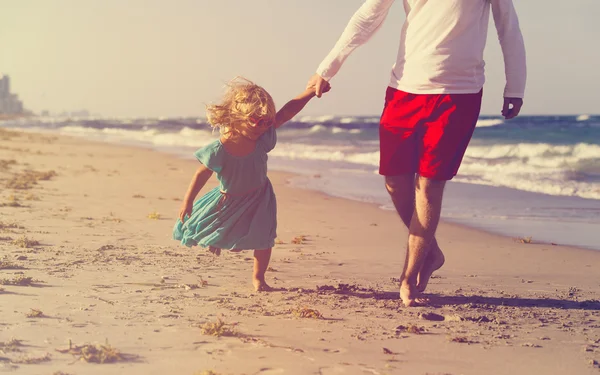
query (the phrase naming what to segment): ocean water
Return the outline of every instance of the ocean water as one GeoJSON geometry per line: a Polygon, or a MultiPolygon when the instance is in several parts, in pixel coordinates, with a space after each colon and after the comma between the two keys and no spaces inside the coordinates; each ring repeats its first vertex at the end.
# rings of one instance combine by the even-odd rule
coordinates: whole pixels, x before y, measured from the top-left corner
{"type": "MultiPolygon", "coordinates": [[[[447,220],[514,237],[530,236],[537,241],[572,245],[600,250],[600,116],[581,115],[577,116],[524,116],[508,121],[495,117],[481,117],[457,177],[447,185],[442,216],[447,220]]],[[[336,196],[378,204],[384,209],[393,209],[383,186],[383,178],[377,174],[379,158],[378,117],[299,116],[278,130],[278,145],[270,155],[270,168],[298,173],[293,182],[296,186],[318,190],[336,196]]],[[[35,118],[0,122],[0,126],[40,132],[53,132],[96,140],[146,147],[188,158],[194,150],[212,141],[218,136],[202,118],[154,118],[110,119],[35,118]]]]}

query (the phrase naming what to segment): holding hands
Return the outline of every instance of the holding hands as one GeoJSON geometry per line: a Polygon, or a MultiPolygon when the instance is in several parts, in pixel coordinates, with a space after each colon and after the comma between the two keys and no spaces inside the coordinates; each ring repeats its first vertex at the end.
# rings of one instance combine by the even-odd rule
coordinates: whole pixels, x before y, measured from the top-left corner
{"type": "Polygon", "coordinates": [[[316,96],[319,98],[321,97],[323,93],[327,93],[331,88],[331,86],[328,81],[323,78],[317,74],[314,74],[309,80],[306,87],[307,90],[310,89],[314,90],[316,96]]]}

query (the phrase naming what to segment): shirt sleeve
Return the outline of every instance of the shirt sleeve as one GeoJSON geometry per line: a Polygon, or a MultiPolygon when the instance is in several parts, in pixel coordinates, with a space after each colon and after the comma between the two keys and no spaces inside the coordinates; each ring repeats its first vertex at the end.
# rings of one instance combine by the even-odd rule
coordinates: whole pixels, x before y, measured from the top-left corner
{"type": "Polygon", "coordinates": [[[272,125],[267,131],[261,135],[259,139],[259,143],[265,152],[270,152],[275,146],[277,141],[277,137],[276,128],[272,125]]]}
{"type": "Polygon", "coordinates": [[[526,55],[523,37],[519,25],[519,20],[512,0],[491,0],[492,10],[494,20],[504,58],[506,80],[507,82],[504,93],[504,97],[508,97],[523,98],[525,90],[527,73],[526,68],[526,55]]]}
{"type": "Polygon", "coordinates": [[[197,150],[194,154],[198,161],[204,165],[209,169],[217,173],[221,172],[223,165],[223,153],[219,142],[216,141],[204,147],[197,150]]]}
{"type": "Polygon", "coordinates": [[[394,0],[366,0],[359,10],[353,16],[343,33],[334,47],[317,69],[317,74],[324,78],[325,80],[329,80],[335,76],[347,58],[355,49],[369,41],[374,34],[380,29],[389,12],[394,0]]]}

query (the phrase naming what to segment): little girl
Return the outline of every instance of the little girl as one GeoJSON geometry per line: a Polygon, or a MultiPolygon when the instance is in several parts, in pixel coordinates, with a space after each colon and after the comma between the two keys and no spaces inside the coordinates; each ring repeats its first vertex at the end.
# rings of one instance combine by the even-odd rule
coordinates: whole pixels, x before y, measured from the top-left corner
{"type": "Polygon", "coordinates": [[[276,201],[272,186],[267,176],[267,153],[273,149],[276,143],[276,129],[300,112],[310,99],[315,96],[315,88],[311,87],[282,107],[277,113],[271,96],[261,87],[243,78],[238,78],[229,83],[225,96],[220,104],[207,106],[208,120],[212,127],[220,129],[220,138],[195,152],[195,156],[202,164],[193,176],[181,207],[179,218],[174,228],[173,237],[185,245],[207,247],[216,255],[220,255],[221,249],[236,251],[254,250],[253,284],[256,291],[266,291],[271,289],[264,280],[276,236],[276,201]],[[208,192],[194,203],[195,198],[214,172],[221,185],[208,192]]]}

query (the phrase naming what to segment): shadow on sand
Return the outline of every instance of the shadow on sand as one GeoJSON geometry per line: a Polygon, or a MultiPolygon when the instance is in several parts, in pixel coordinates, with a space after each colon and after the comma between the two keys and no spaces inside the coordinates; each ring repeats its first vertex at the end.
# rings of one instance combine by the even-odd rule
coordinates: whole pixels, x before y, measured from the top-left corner
{"type": "MultiPolygon", "coordinates": [[[[429,306],[436,307],[464,305],[470,305],[474,307],[499,306],[518,307],[550,308],[582,310],[591,310],[596,311],[600,310],[600,301],[596,300],[589,300],[579,301],[568,299],[544,298],[499,297],[491,297],[474,295],[470,296],[451,296],[435,294],[426,294],[430,301],[429,306]]],[[[332,289],[312,291],[314,292],[330,294],[344,295],[357,298],[381,300],[400,300],[399,292],[392,292],[361,289],[347,290],[349,289],[332,288],[332,289]]]]}

